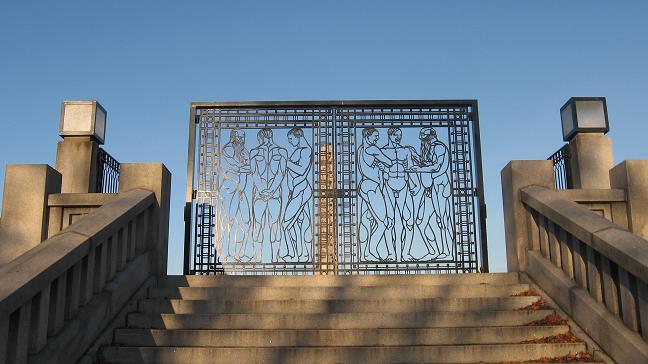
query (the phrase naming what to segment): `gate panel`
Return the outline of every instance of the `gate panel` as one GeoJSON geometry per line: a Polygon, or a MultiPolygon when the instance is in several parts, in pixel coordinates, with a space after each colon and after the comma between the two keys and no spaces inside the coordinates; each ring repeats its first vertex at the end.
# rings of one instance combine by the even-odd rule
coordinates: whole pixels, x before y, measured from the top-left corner
{"type": "Polygon", "coordinates": [[[481,183],[476,106],[475,102],[442,102],[434,101],[388,102],[365,102],[236,103],[198,104],[190,131],[197,141],[193,150],[190,142],[190,166],[191,200],[186,202],[192,213],[187,213],[186,252],[191,255],[185,272],[193,274],[352,274],[450,272],[475,272],[486,265],[483,198],[479,187],[481,183]]]}

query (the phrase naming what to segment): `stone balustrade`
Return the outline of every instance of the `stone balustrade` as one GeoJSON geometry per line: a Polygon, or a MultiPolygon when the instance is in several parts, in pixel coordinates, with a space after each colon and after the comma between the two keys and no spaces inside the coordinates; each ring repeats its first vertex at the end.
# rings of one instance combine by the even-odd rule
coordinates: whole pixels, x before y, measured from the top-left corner
{"type": "MultiPolygon", "coordinates": [[[[0,268],[0,362],[6,363],[45,362],[69,363],[78,361],[97,340],[98,335],[105,330],[134,295],[152,279],[152,273],[156,266],[151,257],[161,255],[155,251],[160,245],[156,240],[159,221],[155,210],[159,208],[155,193],[144,189],[133,189],[115,196],[106,197],[101,206],[67,228],[0,268]]],[[[64,197],[52,195],[48,205],[61,207],[64,197]]]]}
{"type": "MultiPolygon", "coordinates": [[[[538,186],[528,186],[520,189],[520,198],[526,212],[526,229],[528,236],[526,250],[526,273],[543,289],[617,362],[648,362],[648,270],[648,241],[570,199],[587,192],[564,192],[538,186]]],[[[620,193],[610,190],[607,200],[621,201],[620,193]]]]}

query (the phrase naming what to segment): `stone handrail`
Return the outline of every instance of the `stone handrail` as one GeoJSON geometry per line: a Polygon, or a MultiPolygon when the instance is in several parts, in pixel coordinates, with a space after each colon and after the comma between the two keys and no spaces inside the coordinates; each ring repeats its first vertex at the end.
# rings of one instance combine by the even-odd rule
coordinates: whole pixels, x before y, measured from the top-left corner
{"type": "Polygon", "coordinates": [[[585,207],[567,199],[557,191],[545,187],[531,186],[520,189],[520,198],[526,209],[528,238],[527,265],[526,271],[606,352],[619,362],[648,362],[648,306],[648,245],[647,241],[585,207]]]}
{"type": "MultiPolygon", "coordinates": [[[[84,354],[96,339],[83,332],[83,325],[91,325],[96,337],[113,317],[106,318],[96,314],[101,307],[97,303],[105,302],[107,285],[130,271],[137,273],[128,277],[132,284],[120,284],[107,300],[110,310],[119,309],[135,292],[150,275],[148,255],[150,250],[155,249],[154,235],[151,231],[153,211],[157,205],[154,193],[143,189],[135,189],[121,194],[116,198],[14,260],[0,267],[0,363],[21,363],[29,361],[45,362],[75,362],[84,354]],[[58,346],[58,352],[53,358],[47,351],[49,345],[58,346]],[[73,326],[68,335],[61,335],[67,326],[73,326]]],[[[105,309],[99,313],[105,316],[105,309]]]]}

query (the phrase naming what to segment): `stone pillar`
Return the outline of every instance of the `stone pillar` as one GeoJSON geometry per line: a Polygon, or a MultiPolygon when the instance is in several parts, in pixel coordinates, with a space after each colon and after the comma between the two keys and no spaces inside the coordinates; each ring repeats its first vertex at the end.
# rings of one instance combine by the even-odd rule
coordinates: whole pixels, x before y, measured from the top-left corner
{"type": "Polygon", "coordinates": [[[63,141],[60,141],[57,146],[56,163],[56,168],[62,175],[62,180],[61,193],[91,193],[96,192],[97,170],[97,158],[99,150],[99,144],[92,137],[84,136],[65,136],[63,141]]]}
{"type": "Polygon", "coordinates": [[[574,189],[610,189],[610,177],[609,172],[613,165],[612,141],[602,133],[580,133],[575,135],[569,143],[571,158],[570,162],[571,174],[574,189]]]}
{"type": "Polygon", "coordinates": [[[61,192],[61,174],[48,165],[40,164],[34,165],[7,165],[5,176],[2,210],[2,218],[0,222],[0,264],[6,263],[31,249],[47,238],[48,222],[48,195],[61,192]]]}
{"type": "Polygon", "coordinates": [[[157,201],[157,205],[152,214],[152,223],[150,226],[154,245],[150,248],[153,252],[152,259],[153,266],[152,271],[159,275],[165,275],[167,270],[169,217],[170,203],[171,174],[165,166],[161,163],[122,163],[120,167],[119,188],[119,192],[126,192],[133,189],[139,188],[148,190],[154,192],[157,201]]]}
{"type": "Polygon", "coordinates": [[[506,167],[501,171],[502,190],[505,230],[507,265],[509,272],[526,271],[526,252],[529,248],[529,237],[527,227],[527,212],[521,201],[520,189],[533,185],[549,188],[554,188],[554,179],[552,162],[547,160],[533,160],[527,161],[515,160],[508,163],[506,167]]]}
{"type": "Polygon", "coordinates": [[[645,239],[648,239],[648,160],[626,160],[616,166],[609,171],[612,188],[624,189],[626,192],[629,230],[645,239]]]}

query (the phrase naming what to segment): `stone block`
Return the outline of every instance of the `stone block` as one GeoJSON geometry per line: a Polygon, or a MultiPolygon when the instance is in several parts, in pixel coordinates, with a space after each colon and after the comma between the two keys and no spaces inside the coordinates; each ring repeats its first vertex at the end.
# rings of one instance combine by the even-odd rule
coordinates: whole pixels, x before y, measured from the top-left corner
{"type": "Polygon", "coordinates": [[[529,239],[527,227],[527,212],[521,201],[520,194],[520,189],[529,186],[535,185],[553,189],[554,183],[553,171],[551,161],[545,160],[540,161],[511,161],[507,165],[501,172],[502,189],[505,229],[508,271],[512,272],[525,270],[525,252],[528,248],[529,244],[529,239]]]}
{"type": "Polygon", "coordinates": [[[157,202],[157,206],[152,213],[151,218],[154,223],[149,227],[152,234],[152,242],[154,242],[152,261],[154,274],[165,275],[167,270],[169,217],[170,203],[171,174],[167,168],[161,163],[122,163],[120,168],[119,191],[120,193],[139,188],[148,190],[154,192],[157,202]]]}
{"type": "Polygon", "coordinates": [[[62,175],[62,180],[61,193],[89,193],[96,192],[97,168],[97,158],[99,150],[99,146],[97,142],[89,137],[67,137],[57,145],[56,164],[56,168],[62,175]]]}
{"type": "Polygon", "coordinates": [[[610,184],[609,170],[613,167],[613,159],[612,144],[611,140],[602,133],[579,133],[570,141],[569,146],[571,157],[570,166],[574,189],[610,189],[610,184]]]}
{"type": "Polygon", "coordinates": [[[616,188],[625,189],[626,193],[629,219],[628,224],[631,231],[647,240],[648,238],[648,160],[627,160],[617,165],[609,171],[612,188],[616,188]]]}
{"type": "Polygon", "coordinates": [[[34,165],[8,165],[5,174],[2,215],[2,219],[0,223],[0,265],[9,262],[39,244],[47,238],[48,223],[47,204],[49,194],[59,193],[61,189],[61,174],[46,164],[36,164],[34,165]]]}

